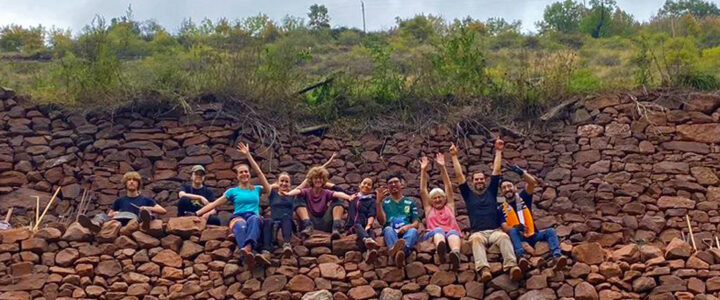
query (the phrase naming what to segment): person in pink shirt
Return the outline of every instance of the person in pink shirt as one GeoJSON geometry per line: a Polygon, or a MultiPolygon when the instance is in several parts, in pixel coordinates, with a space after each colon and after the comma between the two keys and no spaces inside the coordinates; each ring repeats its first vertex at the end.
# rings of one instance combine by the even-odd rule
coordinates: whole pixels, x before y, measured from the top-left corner
{"type": "Polygon", "coordinates": [[[426,218],[426,225],[428,232],[426,236],[427,239],[432,239],[436,247],[436,251],[442,263],[446,261],[447,248],[449,244],[450,251],[449,258],[453,270],[458,270],[460,262],[461,231],[457,222],[453,190],[445,164],[445,158],[443,153],[436,153],[435,163],[439,166],[445,189],[435,188],[428,192],[428,170],[430,162],[426,156],[420,159],[421,172],[420,181],[420,193],[426,218]]]}

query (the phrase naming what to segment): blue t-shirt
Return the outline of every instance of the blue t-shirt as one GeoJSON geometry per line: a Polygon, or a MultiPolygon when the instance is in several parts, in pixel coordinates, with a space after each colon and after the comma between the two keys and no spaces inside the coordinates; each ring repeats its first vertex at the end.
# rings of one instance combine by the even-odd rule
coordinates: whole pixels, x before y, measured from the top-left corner
{"type": "Polygon", "coordinates": [[[116,199],[112,206],[112,210],[118,212],[130,212],[135,214],[139,216],[139,211],[138,207],[145,206],[152,207],[156,205],[155,201],[143,195],[140,195],[136,197],[132,197],[124,196],[116,199]]]}
{"type": "Polygon", "coordinates": [[[296,200],[295,196],[291,197],[280,196],[277,189],[273,189],[270,193],[269,198],[269,202],[273,220],[281,220],[285,217],[292,218],[293,211],[293,207],[296,200]]]}
{"type": "Polygon", "coordinates": [[[234,187],[227,190],[224,195],[234,206],[234,214],[240,214],[249,212],[254,213],[258,216],[260,215],[259,212],[260,194],[262,190],[262,186],[257,185],[252,189],[246,189],[238,187],[234,187]]]}
{"type": "Polygon", "coordinates": [[[490,182],[488,187],[483,194],[478,195],[469,188],[468,181],[458,186],[462,196],[465,201],[471,225],[471,232],[475,232],[480,231],[496,229],[500,228],[504,214],[501,207],[497,205],[497,195],[502,177],[501,175],[491,175],[490,182]]]}

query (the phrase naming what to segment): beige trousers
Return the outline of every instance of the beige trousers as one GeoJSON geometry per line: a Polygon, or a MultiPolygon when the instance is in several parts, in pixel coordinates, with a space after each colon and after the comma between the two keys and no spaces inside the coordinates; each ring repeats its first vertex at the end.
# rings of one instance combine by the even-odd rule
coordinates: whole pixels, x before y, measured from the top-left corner
{"type": "Polygon", "coordinates": [[[508,235],[499,229],[474,232],[470,235],[469,240],[472,244],[473,253],[476,271],[478,271],[485,267],[490,267],[487,258],[486,247],[495,244],[497,244],[500,249],[503,259],[503,269],[507,271],[512,267],[517,266],[517,261],[511,241],[508,235]]]}

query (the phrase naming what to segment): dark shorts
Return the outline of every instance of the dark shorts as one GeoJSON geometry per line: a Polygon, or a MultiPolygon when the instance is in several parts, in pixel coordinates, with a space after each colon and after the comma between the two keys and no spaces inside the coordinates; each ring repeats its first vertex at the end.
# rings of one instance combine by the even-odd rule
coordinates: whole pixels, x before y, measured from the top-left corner
{"type": "MultiPolygon", "coordinates": [[[[328,207],[322,217],[318,217],[309,212],[310,221],[313,225],[314,229],[326,232],[331,232],[333,223],[332,212],[333,209],[338,206],[345,208],[344,201],[337,199],[333,199],[330,203],[328,207]]],[[[307,203],[302,199],[296,199],[295,206],[295,210],[299,207],[307,207],[307,203]]]]}

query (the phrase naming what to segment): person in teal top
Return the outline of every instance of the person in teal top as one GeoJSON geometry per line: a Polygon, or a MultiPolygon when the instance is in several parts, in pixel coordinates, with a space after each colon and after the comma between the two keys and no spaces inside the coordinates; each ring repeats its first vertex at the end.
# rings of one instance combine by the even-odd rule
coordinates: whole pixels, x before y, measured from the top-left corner
{"type": "Polygon", "coordinates": [[[404,179],[401,174],[393,174],[387,177],[387,188],[381,188],[376,191],[377,211],[377,219],[379,223],[384,225],[383,233],[389,256],[394,258],[395,263],[398,268],[404,268],[405,264],[405,258],[414,246],[418,239],[418,210],[414,200],[403,195],[404,179]],[[402,238],[398,239],[401,234],[402,238]]]}
{"type": "Polygon", "coordinates": [[[204,213],[212,210],[227,202],[233,203],[234,209],[234,214],[229,223],[229,226],[234,234],[237,245],[241,248],[245,263],[251,270],[254,266],[256,261],[262,264],[269,265],[270,261],[268,255],[255,255],[252,250],[257,246],[261,235],[263,224],[263,219],[260,215],[259,209],[260,197],[262,193],[266,193],[270,191],[270,185],[259,166],[250,153],[248,145],[240,143],[237,148],[240,153],[246,157],[250,166],[246,164],[241,164],[235,167],[239,183],[237,187],[230,188],[218,199],[206,205],[196,213],[203,216],[204,213]],[[254,186],[250,182],[251,177],[250,168],[251,166],[257,175],[261,185],[254,186]]]}

